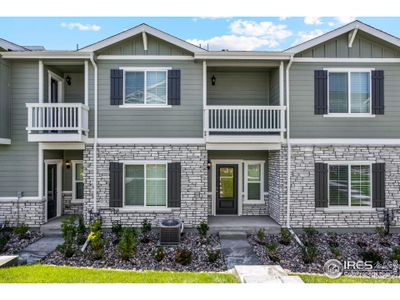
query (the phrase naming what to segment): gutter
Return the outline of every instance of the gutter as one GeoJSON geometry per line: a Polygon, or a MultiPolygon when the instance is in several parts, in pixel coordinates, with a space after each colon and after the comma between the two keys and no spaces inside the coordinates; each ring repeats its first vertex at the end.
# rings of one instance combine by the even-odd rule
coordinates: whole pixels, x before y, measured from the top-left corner
{"type": "Polygon", "coordinates": [[[93,66],[94,70],[94,110],[95,108],[94,117],[94,130],[93,153],[93,178],[94,182],[93,195],[94,204],[93,209],[96,214],[97,210],[97,154],[98,132],[98,70],[97,65],[94,59],[94,54],[92,53],[90,57],[90,60],[93,66]]]}
{"type": "Polygon", "coordinates": [[[287,66],[286,71],[286,94],[287,100],[286,104],[287,120],[287,131],[286,129],[287,135],[287,189],[287,203],[286,222],[286,226],[289,230],[290,228],[290,198],[291,194],[290,190],[291,182],[291,153],[290,130],[290,105],[289,76],[289,71],[291,66],[293,62],[293,56],[295,55],[291,55],[291,57],[287,66]]]}

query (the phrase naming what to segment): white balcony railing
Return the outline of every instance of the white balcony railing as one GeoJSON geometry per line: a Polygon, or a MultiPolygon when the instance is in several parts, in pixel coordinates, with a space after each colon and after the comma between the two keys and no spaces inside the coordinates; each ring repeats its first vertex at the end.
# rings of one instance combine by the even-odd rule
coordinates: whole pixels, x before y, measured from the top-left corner
{"type": "Polygon", "coordinates": [[[286,106],[207,106],[204,111],[204,125],[206,133],[215,132],[236,132],[240,133],[244,132],[253,133],[257,132],[266,133],[279,133],[285,130],[285,114],[286,106]]]}
{"type": "Polygon", "coordinates": [[[27,103],[26,106],[28,109],[28,124],[27,128],[28,134],[48,134],[50,133],[54,135],[77,134],[80,138],[84,135],[87,135],[88,129],[88,113],[89,109],[86,105],[79,103],[27,103]]]}

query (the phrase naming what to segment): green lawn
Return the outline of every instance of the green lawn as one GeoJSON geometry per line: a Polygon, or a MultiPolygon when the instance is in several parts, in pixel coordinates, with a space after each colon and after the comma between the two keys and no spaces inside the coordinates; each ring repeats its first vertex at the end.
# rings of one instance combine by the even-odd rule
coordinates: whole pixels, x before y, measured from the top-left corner
{"type": "Polygon", "coordinates": [[[140,272],[97,269],[69,267],[48,266],[40,265],[32,265],[30,266],[22,266],[0,269],[0,283],[237,283],[238,281],[233,275],[221,273],[202,273],[180,272],[164,272],[146,271],[140,272]]]}
{"type": "Polygon", "coordinates": [[[400,278],[374,278],[360,277],[356,277],[342,276],[336,279],[331,279],[325,276],[321,275],[312,275],[298,274],[294,274],[292,275],[297,275],[301,277],[302,280],[306,283],[400,283],[400,278]]]}

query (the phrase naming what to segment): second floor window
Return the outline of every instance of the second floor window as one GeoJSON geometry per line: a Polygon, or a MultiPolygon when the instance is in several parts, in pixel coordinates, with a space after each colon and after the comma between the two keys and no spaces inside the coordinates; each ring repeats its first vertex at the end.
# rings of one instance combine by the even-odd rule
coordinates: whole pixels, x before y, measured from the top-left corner
{"type": "Polygon", "coordinates": [[[150,105],[160,105],[167,104],[167,71],[161,70],[163,71],[125,71],[124,84],[124,100],[125,104],[150,105]]]}
{"type": "Polygon", "coordinates": [[[370,70],[362,71],[363,70],[347,71],[341,71],[329,70],[328,92],[329,114],[371,114],[371,75],[370,70]]]}

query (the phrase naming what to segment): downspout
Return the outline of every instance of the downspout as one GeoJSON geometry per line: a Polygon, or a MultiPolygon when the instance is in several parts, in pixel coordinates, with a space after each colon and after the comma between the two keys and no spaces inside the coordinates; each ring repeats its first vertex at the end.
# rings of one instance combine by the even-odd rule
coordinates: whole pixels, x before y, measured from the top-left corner
{"type": "Polygon", "coordinates": [[[291,182],[291,154],[290,131],[290,103],[289,98],[290,100],[289,81],[289,71],[291,66],[293,62],[293,55],[291,55],[289,62],[286,69],[286,109],[287,120],[286,121],[287,127],[286,131],[287,135],[286,137],[287,141],[287,205],[286,226],[289,230],[290,226],[290,198],[291,194],[290,190],[291,182]]]}
{"type": "Polygon", "coordinates": [[[94,204],[93,209],[96,214],[97,210],[97,151],[98,129],[98,70],[97,65],[94,59],[94,55],[92,52],[90,59],[94,69],[94,124],[94,130],[93,153],[93,178],[94,182],[93,189],[93,194],[94,204]]]}

